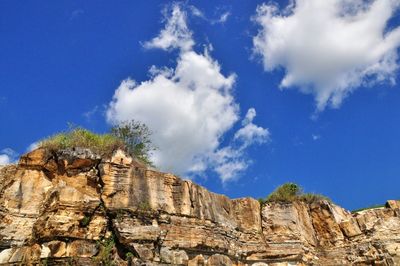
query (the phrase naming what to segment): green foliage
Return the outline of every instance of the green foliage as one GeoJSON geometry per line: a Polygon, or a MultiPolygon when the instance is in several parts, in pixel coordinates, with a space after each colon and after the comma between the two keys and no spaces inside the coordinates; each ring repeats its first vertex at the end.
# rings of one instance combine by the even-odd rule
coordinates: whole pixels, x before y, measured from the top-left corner
{"type": "Polygon", "coordinates": [[[80,220],[80,226],[83,227],[87,227],[89,224],[91,220],[91,217],[90,216],[86,216],[86,214],[82,220],[80,220]]]}
{"type": "Polygon", "coordinates": [[[98,242],[98,247],[99,245],[100,250],[97,256],[92,259],[96,262],[96,263],[102,265],[109,266],[116,265],[113,261],[112,254],[112,250],[114,249],[115,245],[115,238],[113,234],[111,237],[107,239],[103,239],[103,240],[98,242]]]}
{"type": "Polygon", "coordinates": [[[383,204],[374,204],[376,205],[372,205],[364,208],[360,208],[355,210],[350,211],[353,213],[359,212],[365,210],[380,208],[385,207],[385,205],[383,204]]]}
{"type": "Polygon", "coordinates": [[[259,203],[263,204],[267,202],[278,202],[287,203],[297,201],[303,201],[309,203],[318,202],[324,200],[331,201],[329,198],[323,195],[311,193],[303,193],[303,189],[298,185],[294,183],[285,183],[276,189],[269,195],[268,195],[266,199],[259,199],[259,203]]]}
{"type": "Polygon", "coordinates": [[[151,206],[150,206],[149,202],[145,201],[143,201],[139,203],[138,206],[138,210],[141,211],[149,211],[151,210],[151,206]]]}
{"type": "Polygon", "coordinates": [[[41,266],[47,266],[48,264],[48,258],[45,258],[41,260],[40,263],[41,266]]]}
{"type": "Polygon", "coordinates": [[[330,199],[324,195],[312,193],[306,193],[299,196],[299,198],[300,200],[305,202],[310,203],[318,202],[324,200],[331,202],[331,199],[330,199]]]}
{"type": "Polygon", "coordinates": [[[123,149],[132,156],[142,161],[148,165],[152,165],[150,158],[150,154],[155,148],[150,140],[151,132],[146,125],[136,121],[132,120],[112,127],[110,133],[102,134],[97,134],[81,127],[76,127],[72,126],[68,131],[62,132],[40,141],[39,146],[54,151],[62,149],[73,148],[78,147],[83,148],[87,148],[100,155],[110,155],[118,148],[123,149]]]}
{"type": "Polygon", "coordinates": [[[151,152],[155,149],[150,139],[152,133],[148,127],[144,124],[133,120],[129,121],[126,121],[116,126],[111,129],[111,134],[117,138],[122,140],[128,153],[139,159],[148,165],[152,165],[149,157],[151,152]]]}
{"type": "Polygon", "coordinates": [[[129,259],[135,256],[133,254],[132,252],[127,252],[126,255],[126,259],[129,259]]]}
{"type": "Polygon", "coordinates": [[[38,146],[52,150],[57,150],[76,147],[87,148],[91,149],[94,152],[103,155],[108,155],[118,148],[123,148],[124,144],[121,140],[111,134],[96,134],[86,129],[80,127],[76,127],[69,130],[69,131],[60,133],[52,136],[40,142],[38,146]]]}
{"type": "Polygon", "coordinates": [[[265,204],[266,200],[263,198],[258,198],[258,201],[260,204],[261,205],[265,204]]]}
{"type": "Polygon", "coordinates": [[[301,192],[301,187],[294,183],[285,183],[274,190],[271,194],[267,196],[266,201],[269,202],[291,202],[298,198],[301,192]]]}

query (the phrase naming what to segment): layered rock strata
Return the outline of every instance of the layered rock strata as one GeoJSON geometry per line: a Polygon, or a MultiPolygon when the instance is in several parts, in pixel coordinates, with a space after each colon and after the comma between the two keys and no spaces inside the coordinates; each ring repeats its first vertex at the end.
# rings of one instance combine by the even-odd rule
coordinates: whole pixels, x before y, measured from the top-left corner
{"type": "Polygon", "coordinates": [[[107,158],[102,158],[88,150],[76,148],[54,152],[38,149],[22,157],[18,164],[0,168],[0,264],[92,265],[315,265],[400,265],[400,204],[396,201],[389,201],[386,208],[367,210],[353,214],[327,201],[321,201],[312,203],[298,202],[288,204],[271,203],[260,206],[259,202],[252,198],[230,199],[223,195],[215,194],[192,182],[175,176],[149,169],[120,150],[107,158]]]}

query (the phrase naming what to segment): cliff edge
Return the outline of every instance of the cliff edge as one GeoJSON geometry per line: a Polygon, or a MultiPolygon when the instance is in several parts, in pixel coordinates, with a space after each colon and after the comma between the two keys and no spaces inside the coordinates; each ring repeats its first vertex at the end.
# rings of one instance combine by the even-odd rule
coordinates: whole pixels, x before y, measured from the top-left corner
{"type": "Polygon", "coordinates": [[[18,164],[0,167],[0,264],[9,265],[31,264],[60,265],[292,265],[400,265],[400,203],[390,200],[385,208],[362,211],[354,214],[328,201],[283,203],[269,203],[261,206],[257,200],[250,198],[230,199],[223,195],[215,194],[192,182],[172,175],[151,170],[119,150],[108,158],[102,158],[89,150],[77,148],[51,152],[45,149],[37,149],[21,157],[18,164]]]}

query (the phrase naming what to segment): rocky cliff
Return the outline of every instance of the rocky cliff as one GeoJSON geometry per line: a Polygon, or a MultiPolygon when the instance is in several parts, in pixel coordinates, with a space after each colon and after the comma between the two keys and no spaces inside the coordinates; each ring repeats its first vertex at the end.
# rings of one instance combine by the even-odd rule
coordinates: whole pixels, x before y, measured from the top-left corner
{"type": "Polygon", "coordinates": [[[327,201],[322,201],[309,204],[302,202],[287,204],[272,203],[260,206],[259,202],[251,198],[230,199],[223,195],[215,194],[192,182],[178,177],[149,169],[119,150],[108,158],[101,158],[88,150],[78,149],[51,152],[40,148],[22,157],[18,164],[0,168],[0,264],[87,265],[308,265],[400,265],[400,207],[397,201],[389,201],[386,208],[367,210],[353,214],[327,201]]]}

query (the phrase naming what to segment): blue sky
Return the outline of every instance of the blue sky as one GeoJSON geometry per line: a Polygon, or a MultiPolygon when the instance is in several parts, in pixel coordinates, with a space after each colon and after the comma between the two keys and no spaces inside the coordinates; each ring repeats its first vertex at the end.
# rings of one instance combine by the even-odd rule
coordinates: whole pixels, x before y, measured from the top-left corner
{"type": "Polygon", "coordinates": [[[0,125],[0,158],[11,160],[26,151],[32,143],[67,128],[68,121],[98,132],[106,132],[111,124],[128,118],[143,120],[155,131],[155,142],[164,149],[154,156],[161,168],[189,177],[213,191],[233,197],[252,196],[256,198],[265,196],[283,182],[297,182],[307,191],[325,194],[344,207],[350,209],[381,203],[388,199],[399,198],[400,174],[400,92],[397,84],[399,35],[397,27],[399,23],[398,1],[376,0],[371,4],[361,1],[330,0],[321,2],[316,0],[299,1],[292,7],[288,1],[194,1],[167,3],[162,1],[44,1],[39,5],[36,1],[0,1],[0,125]]]}

